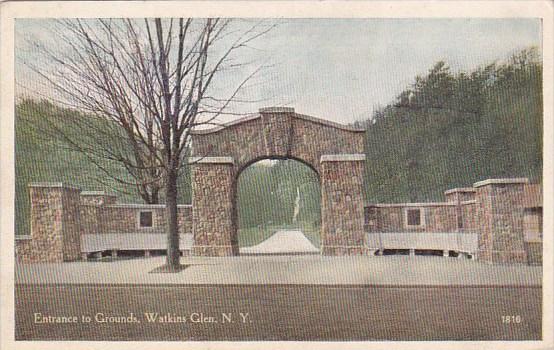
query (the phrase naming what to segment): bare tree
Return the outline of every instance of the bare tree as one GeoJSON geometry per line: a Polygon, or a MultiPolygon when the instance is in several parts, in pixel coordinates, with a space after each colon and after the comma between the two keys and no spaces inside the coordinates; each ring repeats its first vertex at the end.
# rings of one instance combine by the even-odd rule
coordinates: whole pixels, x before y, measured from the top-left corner
{"type": "Polygon", "coordinates": [[[120,183],[135,186],[141,197],[148,203],[158,203],[160,191],[165,190],[166,214],[168,227],[167,264],[171,270],[179,267],[179,238],[177,226],[177,181],[180,171],[187,163],[186,158],[190,143],[191,130],[199,126],[217,123],[217,117],[226,113],[228,105],[235,100],[239,91],[259,68],[246,74],[229,89],[219,89],[219,93],[225,90],[224,97],[216,96],[212,88],[217,77],[230,71],[244,68],[250,62],[237,62],[233,54],[270,30],[273,26],[260,22],[239,29],[228,19],[156,19],[137,20],[125,19],[63,20],[57,37],[68,47],[62,51],[40,46],[41,51],[56,69],[46,70],[36,65],[31,68],[43,77],[62,97],[64,103],[87,113],[88,118],[74,118],[67,121],[75,123],[80,132],[69,135],[57,130],[66,143],[86,155],[95,164],[120,183]],[[123,165],[127,176],[118,176],[105,166],[106,161],[123,165]]]}

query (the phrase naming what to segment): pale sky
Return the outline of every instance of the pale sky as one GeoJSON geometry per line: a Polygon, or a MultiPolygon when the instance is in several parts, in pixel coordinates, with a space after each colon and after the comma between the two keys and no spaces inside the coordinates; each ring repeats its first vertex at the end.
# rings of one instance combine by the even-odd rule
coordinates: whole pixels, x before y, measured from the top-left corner
{"type": "MultiPolygon", "coordinates": [[[[504,60],[517,50],[532,46],[541,47],[541,22],[537,19],[294,19],[278,20],[278,27],[254,44],[255,50],[244,54],[244,58],[249,59],[250,55],[272,66],[259,75],[244,93],[249,99],[264,100],[241,107],[243,113],[256,112],[260,107],[273,106],[294,106],[297,112],[342,123],[349,123],[369,116],[376,105],[385,105],[393,101],[396,96],[413,82],[416,75],[423,75],[439,60],[445,60],[454,71],[467,70],[498,60],[504,60]]],[[[45,20],[31,20],[17,19],[16,24],[16,57],[26,56],[27,60],[33,60],[33,52],[26,39],[41,40],[50,45],[57,45],[56,39],[46,34],[51,21],[45,20]]],[[[16,80],[22,85],[47,93],[33,82],[37,79],[16,59],[16,80]]],[[[18,86],[17,92],[29,91],[18,86]]]]}

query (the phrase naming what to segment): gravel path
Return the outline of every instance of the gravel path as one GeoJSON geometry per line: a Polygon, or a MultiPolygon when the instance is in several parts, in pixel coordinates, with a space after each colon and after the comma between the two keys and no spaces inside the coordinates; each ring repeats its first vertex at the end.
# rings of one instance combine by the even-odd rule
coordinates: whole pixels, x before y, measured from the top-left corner
{"type": "Polygon", "coordinates": [[[318,253],[319,249],[312,244],[301,231],[296,230],[292,231],[285,230],[277,231],[277,232],[262,242],[254,246],[239,249],[241,254],[288,254],[311,253],[318,253]]]}

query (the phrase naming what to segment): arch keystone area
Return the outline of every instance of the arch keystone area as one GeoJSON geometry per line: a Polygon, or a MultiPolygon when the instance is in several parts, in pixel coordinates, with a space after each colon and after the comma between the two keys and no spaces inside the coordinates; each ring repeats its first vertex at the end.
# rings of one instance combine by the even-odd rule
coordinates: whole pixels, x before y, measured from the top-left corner
{"type": "Polygon", "coordinates": [[[191,159],[192,169],[193,231],[194,239],[193,254],[203,256],[225,256],[238,254],[238,225],[236,196],[238,175],[250,164],[263,159],[294,159],[302,162],[312,168],[320,179],[322,199],[321,204],[322,229],[321,236],[321,250],[323,255],[340,255],[365,254],[363,225],[364,221],[363,184],[365,155],[364,150],[364,130],[297,113],[291,107],[268,107],[260,109],[257,115],[240,119],[212,129],[194,131],[192,135],[193,150],[191,159]]]}

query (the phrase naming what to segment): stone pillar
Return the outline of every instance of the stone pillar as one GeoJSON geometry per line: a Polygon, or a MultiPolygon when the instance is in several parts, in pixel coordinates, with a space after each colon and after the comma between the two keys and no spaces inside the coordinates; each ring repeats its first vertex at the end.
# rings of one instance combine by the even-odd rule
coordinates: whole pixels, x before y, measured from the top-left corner
{"type": "Polygon", "coordinates": [[[32,252],[33,256],[30,260],[34,262],[57,262],[77,260],[81,257],[80,226],[80,189],[60,183],[33,183],[29,185],[31,209],[31,222],[32,252]]]}
{"type": "Polygon", "coordinates": [[[238,254],[238,238],[236,234],[236,226],[233,213],[234,184],[233,171],[233,159],[229,157],[205,157],[192,159],[192,195],[193,229],[194,243],[192,249],[193,256],[229,256],[238,254]]]}
{"type": "Polygon", "coordinates": [[[322,237],[321,250],[323,255],[355,255],[366,254],[364,224],[363,178],[365,154],[340,154],[338,155],[322,155],[321,160],[321,174],[322,212],[322,237]]]}
{"type": "Polygon", "coordinates": [[[477,206],[477,225],[479,232],[479,246],[477,256],[479,260],[491,263],[526,263],[527,257],[524,247],[523,222],[523,195],[524,187],[528,180],[524,178],[516,178],[512,179],[490,179],[475,183],[477,206]]]}
{"type": "MultiPolygon", "coordinates": [[[[463,209],[461,205],[461,202],[475,199],[475,194],[476,190],[473,188],[454,188],[444,192],[445,198],[447,202],[452,202],[456,203],[456,232],[463,232],[464,230],[463,224],[464,220],[463,213],[463,209]]],[[[458,235],[458,245],[461,245],[460,239],[460,235],[458,235]]]]}

